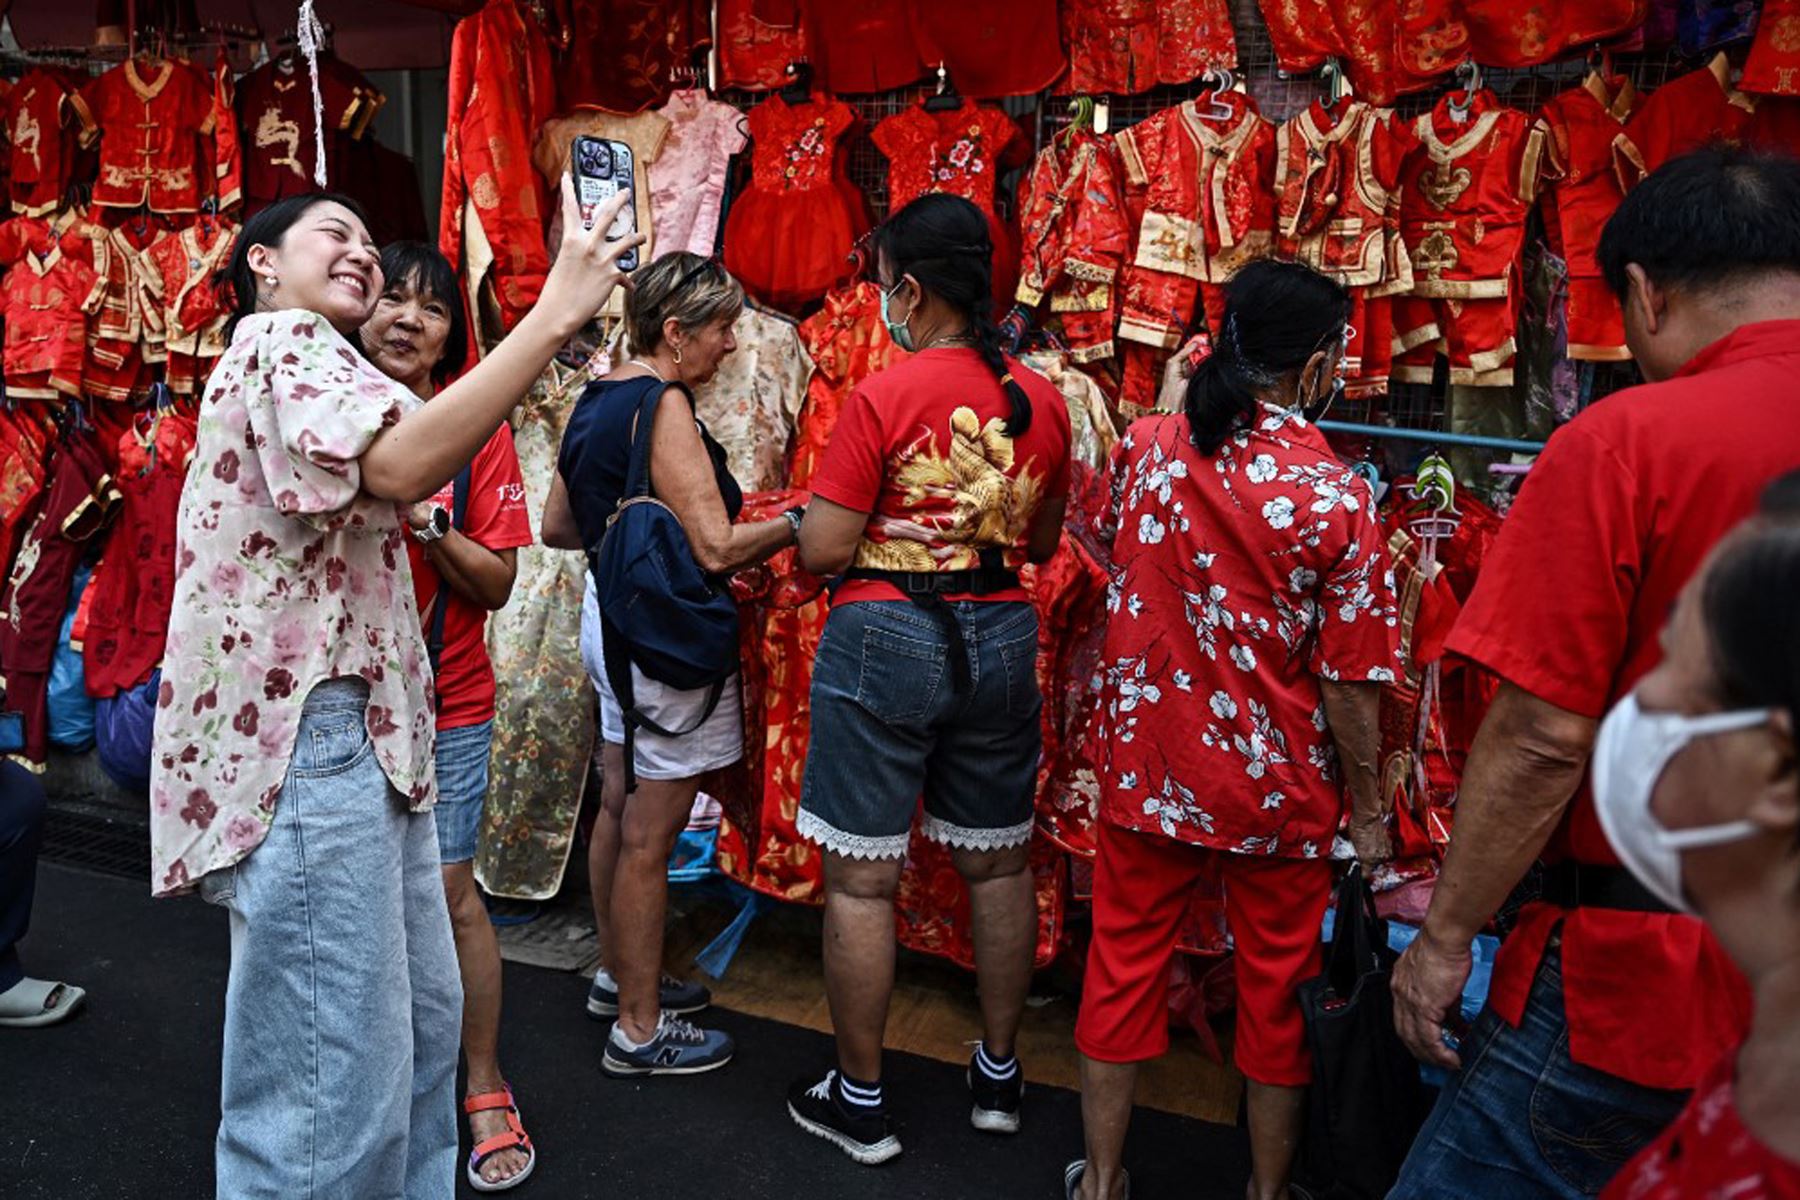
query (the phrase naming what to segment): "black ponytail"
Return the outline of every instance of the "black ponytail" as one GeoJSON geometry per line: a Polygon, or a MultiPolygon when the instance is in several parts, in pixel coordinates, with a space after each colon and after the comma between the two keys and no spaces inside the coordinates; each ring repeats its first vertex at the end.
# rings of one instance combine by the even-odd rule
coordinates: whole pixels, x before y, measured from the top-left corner
{"type": "Polygon", "coordinates": [[[967,316],[976,350],[1006,390],[1012,409],[1004,433],[1014,439],[1029,429],[1033,410],[1028,395],[1012,376],[1001,347],[1000,334],[995,321],[992,276],[993,249],[986,217],[972,202],[960,197],[934,192],[917,198],[884,222],[875,235],[878,253],[887,259],[894,279],[910,274],[921,287],[967,316]]]}
{"type": "Polygon", "coordinates": [[[1303,367],[1311,357],[1343,332],[1350,313],[1350,296],[1342,286],[1302,264],[1260,259],[1244,267],[1226,285],[1226,309],[1221,328],[1214,333],[1213,354],[1199,365],[1188,385],[1184,406],[1194,446],[1208,456],[1254,421],[1261,393],[1303,367]]]}

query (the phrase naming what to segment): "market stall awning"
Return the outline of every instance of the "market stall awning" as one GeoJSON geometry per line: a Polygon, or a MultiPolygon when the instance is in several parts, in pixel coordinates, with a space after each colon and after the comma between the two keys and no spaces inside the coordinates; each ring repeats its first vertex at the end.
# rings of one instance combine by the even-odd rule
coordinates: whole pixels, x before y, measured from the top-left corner
{"type": "MultiPolygon", "coordinates": [[[[333,30],[337,54],[362,70],[427,69],[446,65],[453,20],[479,8],[481,0],[315,0],[315,11],[333,30]]],[[[96,35],[95,3],[87,0],[0,0],[0,10],[9,20],[20,46],[26,50],[81,48],[93,44],[96,35]]],[[[249,41],[278,38],[295,29],[297,0],[193,0],[201,29],[232,31],[233,35],[249,41]]],[[[103,6],[122,20],[128,0],[104,0],[103,6]]]]}

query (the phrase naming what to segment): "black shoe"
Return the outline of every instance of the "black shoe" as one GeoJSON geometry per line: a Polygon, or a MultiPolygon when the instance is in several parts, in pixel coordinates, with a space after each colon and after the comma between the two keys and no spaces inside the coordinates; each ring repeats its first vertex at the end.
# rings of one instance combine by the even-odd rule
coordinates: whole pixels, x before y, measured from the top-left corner
{"type": "Polygon", "coordinates": [[[788,1109],[795,1123],[805,1130],[834,1144],[856,1162],[867,1165],[884,1163],[901,1153],[901,1143],[891,1130],[891,1123],[885,1113],[872,1116],[853,1116],[845,1112],[834,1097],[837,1071],[832,1069],[822,1080],[801,1079],[789,1086],[788,1109]]]}
{"type": "Polygon", "coordinates": [[[1022,1069],[1016,1068],[1011,1078],[1003,1081],[994,1080],[984,1073],[972,1056],[966,1077],[973,1099],[971,1123],[975,1129],[990,1133],[1013,1134],[1019,1132],[1021,1121],[1020,1112],[1024,1083],[1022,1069]]]}
{"type": "MultiPolygon", "coordinates": [[[[704,1010],[711,1005],[710,991],[699,982],[685,981],[666,975],[661,978],[659,989],[659,1007],[661,1011],[678,1016],[690,1015],[704,1010]]],[[[619,1015],[619,998],[616,989],[603,987],[597,977],[591,985],[586,1004],[588,1015],[597,1020],[612,1020],[619,1015]]]]}

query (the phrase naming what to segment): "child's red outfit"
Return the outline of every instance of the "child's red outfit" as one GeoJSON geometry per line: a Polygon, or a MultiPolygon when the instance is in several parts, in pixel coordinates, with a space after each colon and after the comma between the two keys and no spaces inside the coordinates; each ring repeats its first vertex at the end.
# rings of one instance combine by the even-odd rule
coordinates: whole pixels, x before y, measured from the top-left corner
{"type": "Polygon", "coordinates": [[[81,122],[83,144],[99,143],[99,176],[93,191],[94,203],[109,207],[142,208],[161,213],[197,212],[202,199],[214,193],[214,107],[213,80],[193,65],[168,58],[145,78],[145,64],[133,58],[87,84],[71,96],[70,103],[81,122]]]}
{"type": "Polygon", "coordinates": [[[59,73],[40,68],[26,72],[0,102],[0,130],[8,146],[7,173],[12,212],[36,217],[51,212],[62,203],[74,156],[73,111],[68,103],[73,93],[69,81],[59,73]]]}
{"type": "Polygon", "coordinates": [[[934,68],[941,62],[960,94],[985,98],[1033,94],[1052,86],[1068,66],[1059,34],[1056,0],[916,0],[912,6],[914,38],[922,61],[934,68]]]}
{"type": "Polygon", "coordinates": [[[926,110],[923,101],[879,123],[871,138],[890,163],[888,186],[890,211],[897,211],[922,194],[935,191],[961,196],[973,202],[987,218],[993,250],[993,284],[997,305],[1003,310],[1011,302],[1017,283],[1018,254],[1014,236],[996,210],[996,188],[999,176],[1006,168],[1024,163],[1030,147],[1017,125],[1003,111],[965,99],[957,109],[938,112],[926,110]]]}
{"type": "Polygon", "coordinates": [[[1112,357],[1117,305],[1117,279],[1131,245],[1131,228],[1122,192],[1122,168],[1114,142],[1089,130],[1074,130],[1052,139],[1035,160],[1022,191],[1020,279],[1014,295],[1018,303],[1035,308],[1046,301],[1075,362],[1090,362],[1112,357]]]}
{"type": "Polygon", "coordinates": [[[47,685],[58,633],[67,606],[72,577],[88,541],[105,527],[120,496],[97,449],[84,437],[69,437],[57,444],[41,506],[25,533],[0,596],[0,670],[4,675],[7,710],[24,714],[25,736],[24,758],[31,764],[43,764],[47,751],[47,685]]]}
{"type": "Polygon", "coordinates": [[[0,309],[5,325],[4,372],[8,396],[50,399],[63,395],[77,397],[83,394],[88,315],[99,310],[104,294],[104,281],[81,255],[83,237],[71,236],[69,250],[44,220],[16,217],[0,225],[0,263],[10,266],[0,284],[0,309]]]}
{"type": "Polygon", "coordinates": [[[1352,290],[1355,334],[1344,359],[1347,390],[1352,395],[1385,392],[1392,361],[1392,297],[1413,284],[1397,229],[1400,169],[1416,142],[1389,110],[1346,98],[1330,109],[1317,101],[1277,130],[1275,189],[1277,197],[1275,244],[1277,255],[1308,264],[1352,290]]]}
{"type": "Polygon", "coordinates": [[[1800,95],[1800,0],[1764,0],[1755,35],[1739,86],[1747,92],[1792,96],[1800,95]]]}
{"type": "Polygon", "coordinates": [[[787,75],[787,65],[807,59],[807,40],[796,9],[774,20],[776,14],[762,12],[757,0],[720,0],[718,7],[718,43],[721,79],[724,86],[759,91],[782,87],[792,78],[787,75]]]}
{"type": "Polygon", "coordinates": [[[177,513],[194,435],[193,421],[172,413],[158,417],[147,447],[137,428],[129,429],[120,441],[120,471],[116,482],[122,497],[118,518],[108,539],[107,553],[83,597],[88,619],[82,636],[85,685],[89,695],[100,699],[144,683],[162,660],[171,610],[176,562],[177,513]]]}
{"type": "Polygon", "coordinates": [[[1394,378],[1404,382],[1430,382],[1436,353],[1447,354],[1452,385],[1503,386],[1512,383],[1521,255],[1527,218],[1537,194],[1539,166],[1545,134],[1542,125],[1528,115],[1503,106],[1493,92],[1483,89],[1474,96],[1465,117],[1459,121],[1447,96],[1413,126],[1420,144],[1404,165],[1401,234],[1415,277],[1412,292],[1395,300],[1394,378]]]}
{"type": "Polygon", "coordinates": [[[1228,0],[1072,0],[1062,6],[1064,33],[1069,48],[1070,70],[1067,90],[1082,93],[1136,94],[1160,85],[1187,84],[1209,68],[1235,68],[1237,51],[1228,0]]]}
{"type": "Polygon", "coordinates": [[[231,310],[217,280],[233,248],[238,227],[228,221],[213,218],[165,234],[152,243],[141,256],[148,323],[151,329],[150,361],[166,358],[165,379],[171,390],[183,396],[200,393],[212,365],[225,350],[224,328],[231,310]]]}
{"type": "Polygon", "coordinates": [[[1718,54],[1706,68],[1693,71],[1654,90],[1627,123],[1614,142],[1615,162],[1621,187],[1627,191],[1668,160],[1698,148],[1715,139],[1735,142],[1751,138],[1758,105],[1754,99],[1728,85],[1730,65],[1724,54],[1718,54]]]}
{"type": "Polygon", "coordinates": [[[746,119],[753,139],[752,184],[730,209],[725,236],[725,265],[751,293],[776,308],[794,309],[814,301],[850,271],[850,254],[868,223],[862,199],[843,171],[843,141],[858,119],[850,106],[820,92],[805,103],[791,106],[778,92],[752,110],[746,119]]]}
{"type": "Polygon", "coordinates": [[[1270,251],[1274,224],[1275,132],[1246,94],[1231,91],[1204,94],[1117,134],[1130,204],[1132,191],[1141,193],[1143,210],[1137,242],[1122,274],[1119,338],[1138,344],[1127,351],[1119,406],[1131,416],[1154,408],[1161,370],[1156,356],[1140,348],[1174,349],[1191,330],[1202,299],[1211,325],[1223,315],[1223,285],[1241,265],[1270,251]],[[1217,121],[1203,116],[1216,101],[1232,114],[1217,121]]]}
{"type": "Polygon", "coordinates": [[[1614,145],[1642,100],[1628,77],[1607,78],[1592,72],[1582,84],[1547,101],[1541,115],[1547,134],[1542,172],[1546,200],[1545,223],[1552,247],[1565,261],[1568,273],[1567,354],[1572,360],[1623,361],[1629,358],[1619,302],[1602,277],[1596,256],[1601,231],[1623,197],[1614,160],[1614,145]]]}

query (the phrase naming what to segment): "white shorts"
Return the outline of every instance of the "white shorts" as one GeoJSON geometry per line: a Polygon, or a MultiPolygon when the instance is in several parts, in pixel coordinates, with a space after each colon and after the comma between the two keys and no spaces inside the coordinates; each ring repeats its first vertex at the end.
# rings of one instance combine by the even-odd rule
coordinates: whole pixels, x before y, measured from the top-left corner
{"type": "MultiPolygon", "coordinates": [[[[640,728],[634,737],[634,764],[637,777],[653,780],[681,780],[730,765],[743,757],[743,728],[741,678],[735,675],[724,686],[715,709],[697,729],[677,737],[665,737],[640,728]]],[[[585,668],[599,696],[601,733],[604,743],[623,746],[625,739],[623,711],[605,675],[601,624],[595,587],[590,575],[586,582],[581,623],[581,652],[585,668]]],[[[688,730],[703,712],[711,689],[678,690],[646,677],[634,665],[631,684],[638,704],[653,721],[667,729],[688,730]]]]}

